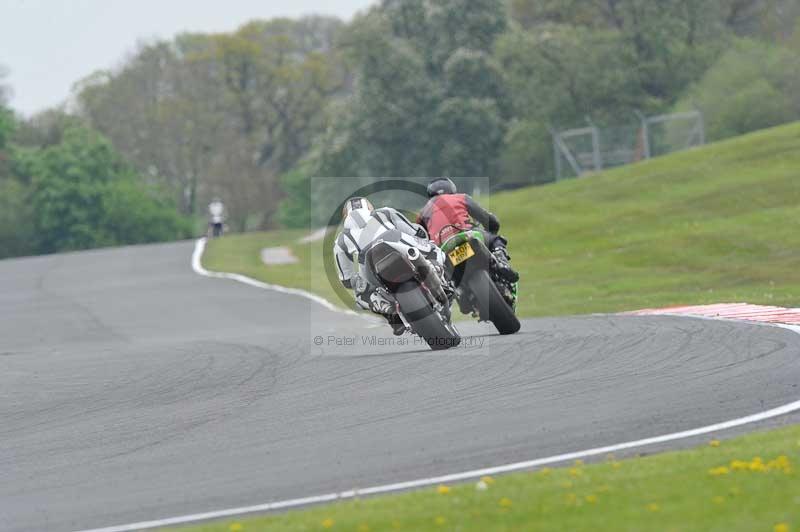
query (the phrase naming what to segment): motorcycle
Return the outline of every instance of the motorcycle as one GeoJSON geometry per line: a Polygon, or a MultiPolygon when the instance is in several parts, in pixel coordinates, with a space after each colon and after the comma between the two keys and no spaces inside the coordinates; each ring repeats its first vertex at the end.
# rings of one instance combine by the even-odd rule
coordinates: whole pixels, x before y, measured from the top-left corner
{"type": "MultiPolygon", "coordinates": [[[[451,321],[450,300],[443,284],[447,282],[443,277],[444,271],[436,269],[420,252],[419,248],[406,243],[407,236],[397,230],[391,230],[382,234],[380,238],[362,252],[362,257],[354,256],[354,262],[360,266],[364,265],[364,280],[380,292],[383,297],[395,304],[397,313],[407,328],[425,340],[432,350],[448,349],[460,345],[461,338],[451,321]]],[[[433,246],[426,241],[418,240],[419,247],[433,246]]]]}
{"type": "Polygon", "coordinates": [[[467,314],[471,313],[481,321],[491,321],[502,335],[517,333],[521,326],[515,312],[517,298],[518,282],[513,283],[498,275],[493,266],[496,260],[486,245],[481,231],[450,225],[442,229],[439,234],[447,230],[456,232],[442,242],[440,247],[447,257],[446,264],[448,276],[455,283],[459,304],[462,311],[467,314]]]}

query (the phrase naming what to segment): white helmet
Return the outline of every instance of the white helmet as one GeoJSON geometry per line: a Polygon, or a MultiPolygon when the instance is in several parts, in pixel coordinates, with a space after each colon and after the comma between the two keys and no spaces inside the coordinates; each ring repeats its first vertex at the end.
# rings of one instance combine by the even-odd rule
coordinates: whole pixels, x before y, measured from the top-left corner
{"type": "Polygon", "coordinates": [[[374,208],[372,204],[366,198],[360,197],[354,197],[347,200],[344,205],[342,213],[344,224],[344,228],[352,231],[360,229],[364,227],[369,219],[374,208]]]}
{"type": "Polygon", "coordinates": [[[348,199],[345,203],[342,211],[342,215],[343,219],[350,215],[353,211],[365,209],[369,212],[373,212],[374,208],[370,201],[365,198],[361,197],[354,197],[348,199]]]}

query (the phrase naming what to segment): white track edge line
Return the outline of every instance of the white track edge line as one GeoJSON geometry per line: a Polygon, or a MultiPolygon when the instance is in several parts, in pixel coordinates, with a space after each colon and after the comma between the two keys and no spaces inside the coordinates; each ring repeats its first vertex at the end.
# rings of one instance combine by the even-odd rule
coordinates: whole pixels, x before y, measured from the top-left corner
{"type": "MultiPolygon", "coordinates": [[[[800,410],[800,400],[791,403],[751,415],[693,429],[611,445],[497,466],[414,480],[359,489],[220,510],[108,527],[83,530],[78,532],[128,532],[190,523],[252,513],[263,512],[300,507],[305,505],[329,502],[398,491],[444,483],[462,481],[488,475],[506,473],[590,457],[712,433],[766,420],[800,410]]],[[[776,326],[800,334],[800,326],[754,322],[747,322],[759,325],[776,326]]],[[[199,254],[202,254],[202,246],[197,246],[193,258],[193,267],[196,259],[199,266],[199,254]]],[[[257,281],[257,286],[264,284],[257,281]]]]}
{"type": "Polygon", "coordinates": [[[262,282],[244,275],[234,273],[210,271],[206,269],[202,266],[202,258],[206,245],[207,239],[205,237],[198,239],[195,243],[195,247],[192,256],[192,268],[194,272],[202,276],[214,278],[220,278],[232,280],[248,285],[259,288],[302,297],[312,301],[322,306],[328,310],[371,320],[363,315],[351,310],[343,309],[335,305],[323,297],[317,295],[301,289],[291,288],[262,282]]]}

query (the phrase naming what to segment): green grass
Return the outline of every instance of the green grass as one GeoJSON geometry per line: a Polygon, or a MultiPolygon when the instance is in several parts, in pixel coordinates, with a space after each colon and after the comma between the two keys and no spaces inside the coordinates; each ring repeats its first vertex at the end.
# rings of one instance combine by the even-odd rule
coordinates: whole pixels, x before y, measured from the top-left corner
{"type": "Polygon", "coordinates": [[[598,463],[512,474],[491,479],[486,490],[478,490],[474,482],[440,488],[433,487],[409,493],[339,503],[282,514],[185,528],[186,532],[259,531],[371,530],[442,530],[481,531],[485,530],[612,531],[664,530],[669,531],[775,531],[776,525],[785,524],[793,531],[800,527],[800,427],[796,426],[768,432],[757,433],[722,442],[717,446],[705,445],[699,448],[619,461],[609,457],[598,463]],[[766,465],[782,456],[788,462],[776,463],[762,471],[749,470],[756,456],[766,465]],[[734,470],[730,464],[735,460],[742,461],[747,470],[734,470]],[[710,472],[720,467],[727,467],[727,473],[714,475],[710,472]]]}
{"type": "MultiPolygon", "coordinates": [[[[500,217],[504,234],[508,236],[514,265],[522,274],[518,312],[522,317],[620,311],[655,306],[739,301],[800,307],[800,122],[584,178],[495,195],[485,201],[500,217]]],[[[303,245],[294,244],[299,232],[277,232],[229,236],[210,243],[204,262],[206,268],[239,272],[265,281],[308,289],[334,300],[334,293],[324,276],[319,243],[303,245]],[[289,243],[302,265],[264,267],[257,253],[262,247],[289,243]]]]}

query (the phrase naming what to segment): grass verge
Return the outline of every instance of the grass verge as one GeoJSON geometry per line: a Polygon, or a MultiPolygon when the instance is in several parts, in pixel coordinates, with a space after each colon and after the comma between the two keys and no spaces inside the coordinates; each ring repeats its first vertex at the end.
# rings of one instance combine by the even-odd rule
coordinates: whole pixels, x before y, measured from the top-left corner
{"type": "Polygon", "coordinates": [[[800,427],[795,426],[772,431],[753,434],[721,442],[714,440],[699,448],[619,461],[609,456],[604,462],[513,474],[460,485],[433,487],[414,492],[339,503],[282,514],[182,528],[186,532],[285,531],[339,530],[358,531],[401,530],[435,531],[444,530],[476,531],[493,530],[560,530],[625,531],[629,530],[789,532],[800,528],[800,476],[796,470],[800,462],[800,427]]]}
{"type": "MultiPolygon", "coordinates": [[[[655,306],[742,301],[800,307],[800,122],[588,177],[491,196],[485,203],[500,216],[503,233],[508,236],[514,264],[522,278],[518,312],[522,316],[559,315],[627,310],[655,306]]],[[[341,304],[324,276],[319,242],[303,245],[295,242],[302,232],[281,231],[231,236],[211,242],[203,262],[208,269],[239,272],[268,282],[310,290],[341,304]],[[260,248],[287,244],[301,260],[301,265],[265,267],[259,260],[260,248]]]]}

